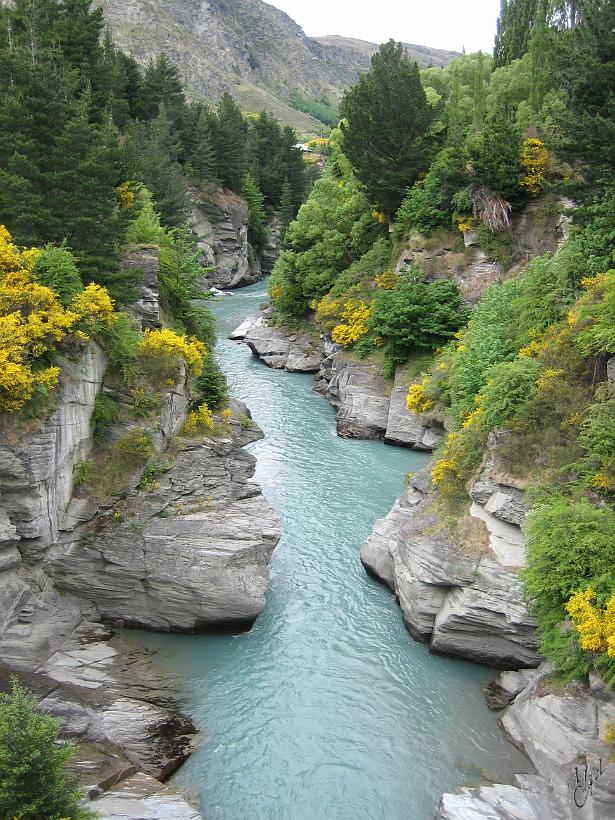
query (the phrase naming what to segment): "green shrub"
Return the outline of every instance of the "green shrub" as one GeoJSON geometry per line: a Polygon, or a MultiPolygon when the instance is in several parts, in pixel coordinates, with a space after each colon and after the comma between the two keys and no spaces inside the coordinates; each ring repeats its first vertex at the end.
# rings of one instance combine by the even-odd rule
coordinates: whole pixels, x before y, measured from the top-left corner
{"type": "Polygon", "coordinates": [[[197,395],[196,404],[206,403],[210,409],[217,410],[224,406],[227,400],[228,392],[228,388],[225,376],[220,369],[214,355],[210,353],[204,358],[203,369],[200,376],[196,379],[195,390],[197,395]]]}
{"type": "Polygon", "coordinates": [[[503,271],[507,271],[511,267],[513,260],[513,239],[511,231],[507,230],[499,232],[495,232],[491,230],[485,225],[481,223],[477,231],[479,242],[489,261],[496,263],[501,267],[503,271]]]}
{"type": "Polygon", "coordinates": [[[150,433],[142,429],[138,428],[129,432],[117,441],[113,449],[116,455],[128,466],[132,466],[136,467],[145,464],[155,451],[152,439],[150,433]]]}
{"type": "Polygon", "coordinates": [[[64,242],[60,247],[48,244],[43,247],[37,259],[34,272],[37,279],[44,285],[54,290],[58,295],[60,301],[64,307],[69,307],[73,299],[83,288],[82,283],[76,263],[75,258],[64,242]]]}
{"type": "Polygon", "coordinates": [[[11,694],[0,694],[0,817],[24,820],[59,820],[64,817],[73,820],[85,820],[97,816],[92,812],[79,806],[83,796],[75,787],[75,783],[64,773],[64,765],[76,754],[76,747],[70,743],[58,743],[61,721],[48,715],[37,713],[35,702],[13,677],[11,694]]]}
{"type": "Polygon", "coordinates": [[[110,428],[117,420],[119,412],[119,405],[107,394],[101,390],[96,397],[93,412],[90,421],[90,427],[95,442],[99,445],[103,445],[107,433],[110,428]]]}
{"type": "Polygon", "coordinates": [[[93,461],[88,460],[80,462],[75,468],[74,479],[74,483],[75,489],[89,485],[93,479],[95,466],[93,461]]]}
{"type": "Polygon", "coordinates": [[[467,312],[462,303],[457,286],[454,282],[446,280],[426,283],[414,271],[401,275],[395,290],[380,291],[369,325],[370,336],[381,340],[384,354],[386,375],[390,377],[394,372],[396,365],[403,363],[413,350],[433,350],[449,341],[467,318],[467,312]]]}
{"type": "Polygon", "coordinates": [[[162,237],[162,231],[160,219],[160,214],[155,211],[151,193],[143,186],[141,186],[138,193],[135,207],[139,209],[136,218],[129,225],[126,238],[129,243],[138,244],[158,244],[162,237]]]}
{"type": "Polygon", "coordinates": [[[135,326],[135,320],[126,313],[119,313],[115,315],[113,323],[108,327],[102,329],[101,340],[109,361],[110,371],[120,374],[125,383],[130,384],[136,374],[136,363],[141,335],[135,326]]]}
{"type": "Polygon", "coordinates": [[[487,371],[496,364],[513,358],[517,351],[517,347],[511,335],[511,329],[514,325],[514,315],[511,308],[511,301],[517,292],[518,285],[516,281],[510,280],[502,285],[496,284],[490,287],[473,313],[467,327],[463,332],[456,352],[452,354],[448,377],[443,388],[454,421],[457,425],[474,409],[475,397],[481,390],[484,384],[487,371]]]}
{"type": "Polygon", "coordinates": [[[520,411],[537,390],[536,380],[541,371],[541,365],[534,359],[527,357],[520,357],[508,362],[500,363],[487,371],[485,385],[481,392],[481,425],[487,430],[491,431],[502,425],[520,411]]]}
{"type": "Polygon", "coordinates": [[[527,567],[524,573],[524,585],[531,611],[538,619],[542,651],[553,661],[560,672],[568,678],[586,674],[590,657],[579,649],[575,630],[569,630],[563,625],[567,618],[565,606],[572,594],[590,586],[598,593],[600,605],[615,587],[615,514],[611,509],[594,507],[587,499],[574,500],[569,498],[555,497],[540,504],[530,513],[525,530],[527,538],[527,567]]]}
{"type": "Polygon", "coordinates": [[[453,194],[466,182],[467,174],[464,167],[463,154],[457,147],[443,149],[433,162],[425,178],[408,190],[396,215],[395,221],[394,234],[397,239],[401,239],[412,230],[427,234],[437,227],[448,222],[453,194]]]}

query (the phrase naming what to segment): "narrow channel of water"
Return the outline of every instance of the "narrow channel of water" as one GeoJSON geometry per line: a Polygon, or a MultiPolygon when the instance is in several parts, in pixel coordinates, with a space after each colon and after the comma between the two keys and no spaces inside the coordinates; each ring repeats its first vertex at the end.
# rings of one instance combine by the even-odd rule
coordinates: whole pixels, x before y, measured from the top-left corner
{"type": "Polygon", "coordinates": [[[262,283],[227,296],[213,305],[220,331],[219,355],[233,394],[247,403],[267,437],[249,448],[259,458],[256,479],[284,519],[284,536],[273,557],[267,607],[250,632],[242,635],[186,636],[144,635],[141,641],[160,650],[159,659],[183,677],[187,708],[205,735],[203,744],[176,776],[175,785],[200,796],[205,820],[431,820],[440,793],[484,776],[508,783],[513,772],[527,770],[526,760],[505,740],[483,699],[480,684],[494,675],[489,669],[433,656],[409,638],[393,595],[366,575],[359,561],[359,548],[377,518],[385,515],[402,488],[404,474],[425,464],[425,455],[375,442],[351,441],[336,438],[333,409],[312,390],[313,377],[272,371],[252,357],[247,347],[226,340],[226,334],[267,297],[262,283]]]}

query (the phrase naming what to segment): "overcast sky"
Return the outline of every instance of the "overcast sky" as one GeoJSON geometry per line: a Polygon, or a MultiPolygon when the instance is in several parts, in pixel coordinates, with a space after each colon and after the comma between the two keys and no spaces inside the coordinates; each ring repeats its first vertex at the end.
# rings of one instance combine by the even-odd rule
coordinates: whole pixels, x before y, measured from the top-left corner
{"type": "Polygon", "coordinates": [[[284,11],[300,24],[309,36],[318,36],[335,34],[380,43],[392,38],[399,41],[458,51],[465,47],[467,52],[482,50],[488,52],[492,51],[497,18],[501,0],[391,0],[282,0],[266,0],[272,5],[284,11]]]}

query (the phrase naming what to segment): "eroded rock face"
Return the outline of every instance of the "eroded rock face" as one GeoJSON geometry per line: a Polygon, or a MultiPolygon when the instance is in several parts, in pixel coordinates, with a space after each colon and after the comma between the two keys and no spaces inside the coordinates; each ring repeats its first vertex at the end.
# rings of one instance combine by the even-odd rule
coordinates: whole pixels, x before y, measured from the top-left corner
{"type": "Polygon", "coordinates": [[[390,397],[389,409],[384,439],[387,443],[404,445],[416,449],[430,452],[437,448],[442,441],[445,434],[442,426],[435,423],[425,426],[421,421],[418,415],[407,408],[406,403],[408,391],[408,385],[403,375],[397,374],[390,397]]]}
{"type": "Polygon", "coordinates": [[[129,271],[134,271],[137,277],[136,290],[138,295],[136,301],[127,306],[127,310],[139,321],[141,329],[160,327],[158,278],[160,249],[158,245],[146,246],[136,246],[130,246],[122,262],[122,267],[129,271]]]}
{"type": "Polygon", "coordinates": [[[523,562],[523,548],[520,528],[502,521],[486,509],[495,492],[485,496],[485,507],[475,501],[472,511],[480,537],[475,545],[462,544],[441,526],[433,509],[434,495],[427,470],[413,477],[407,490],[396,503],[387,517],[378,521],[361,550],[361,559],[368,570],[390,586],[398,596],[406,625],[414,638],[429,643],[432,651],[505,668],[534,667],[541,661],[536,646],[535,623],[528,613],[522,596],[518,571],[523,562]]]}
{"type": "MultiPolygon", "coordinates": [[[[615,804],[615,764],[611,759],[611,749],[604,741],[605,726],[615,719],[615,699],[612,692],[598,676],[592,676],[589,684],[574,682],[564,689],[551,687],[549,679],[551,668],[547,663],[529,675],[524,686],[502,717],[502,725],[514,743],[526,753],[537,770],[538,775],[517,775],[517,786],[495,786],[461,790],[455,794],[443,795],[438,816],[444,820],[465,820],[471,818],[490,820],[576,820],[583,817],[592,820],[611,820],[615,804]]],[[[518,681],[508,680],[510,673],[505,673],[497,683],[502,689],[517,688],[518,681]]]]}
{"type": "Polygon", "coordinates": [[[105,358],[99,347],[90,344],[78,360],[67,359],[63,361],[57,409],[31,433],[13,430],[10,421],[0,444],[0,636],[30,596],[30,586],[26,580],[24,566],[32,567],[40,563],[46,551],[58,538],[61,520],[72,494],[74,467],[88,456],[91,448],[90,419],[106,365],[105,358]]]}
{"type": "Polygon", "coordinates": [[[283,327],[278,328],[270,325],[268,318],[261,313],[247,318],[238,328],[229,335],[230,339],[245,342],[256,356],[260,358],[267,366],[276,369],[281,369],[291,372],[317,372],[320,366],[320,357],[318,348],[308,334],[299,332],[297,333],[283,327]]]}
{"type": "Polygon", "coordinates": [[[207,195],[193,187],[189,192],[193,201],[193,210],[192,214],[193,228],[198,240],[197,244],[202,254],[202,264],[210,269],[207,275],[207,283],[218,288],[234,288],[252,284],[258,281],[262,275],[259,261],[248,242],[248,229],[249,217],[247,205],[239,196],[225,189],[207,195]]]}
{"type": "Polygon", "coordinates": [[[56,586],[93,601],[104,619],[164,631],[194,631],[215,625],[237,625],[252,622],[264,607],[270,556],[281,535],[280,518],[264,499],[257,485],[248,482],[254,471],[255,459],[230,439],[184,442],[173,466],[150,492],[138,491],[124,505],[119,522],[115,514],[99,517],[91,524],[66,534],[67,550],[52,562],[56,586]]]}

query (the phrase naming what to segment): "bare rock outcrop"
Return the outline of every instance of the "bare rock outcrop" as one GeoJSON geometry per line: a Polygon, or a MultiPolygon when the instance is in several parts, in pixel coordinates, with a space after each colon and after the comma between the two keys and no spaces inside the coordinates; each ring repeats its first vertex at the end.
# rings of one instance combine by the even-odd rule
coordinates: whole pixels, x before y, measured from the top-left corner
{"type": "Polygon", "coordinates": [[[320,356],[318,348],[310,334],[281,327],[274,327],[265,314],[261,313],[247,318],[237,329],[230,334],[229,338],[238,341],[242,341],[249,346],[253,353],[269,367],[276,369],[281,369],[291,372],[317,372],[320,367],[320,356]]]}
{"type": "Polygon", "coordinates": [[[248,241],[248,230],[249,216],[247,206],[243,199],[226,189],[209,193],[205,193],[196,188],[191,188],[190,193],[193,204],[192,219],[203,266],[209,268],[207,283],[221,289],[234,288],[252,284],[258,281],[262,275],[260,263],[248,241]]]}
{"type": "Polygon", "coordinates": [[[151,490],[135,490],[117,510],[97,516],[94,521],[65,534],[63,552],[52,562],[56,586],[93,601],[104,619],[162,631],[195,631],[216,625],[234,626],[252,622],[264,607],[270,556],[281,535],[281,520],[262,495],[258,486],[250,482],[256,460],[239,446],[259,436],[252,431],[250,437],[235,423],[239,444],[233,437],[195,441],[184,440],[172,466],[151,490]]]}
{"type": "Polygon", "coordinates": [[[142,330],[149,328],[157,328],[161,326],[158,281],[160,248],[156,245],[134,245],[129,247],[122,261],[123,268],[128,271],[134,271],[137,295],[137,299],[127,306],[127,310],[137,319],[142,330]]]}
{"type": "MultiPolygon", "coordinates": [[[[551,666],[544,664],[531,674],[523,687],[501,718],[502,725],[512,741],[527,754],[537,771],[537,775],[516,775],[517,786],[487,786],[476,789],[462,789],[454,794],[444,794],[441,800],[438,815],[442,820],[466,820],[470,818],[489,820],[576,820],[583,817],[592,820],[611,820],[615,803],[615,764],[612,759],[611,749],[604,739],[605,728],[615,720],[615,697],[599,676],[591,675],[589,683],[573,682],[563,689],[552,685],[550,680],[551,666]]],[[[499,680],[498,685],[506,689],[508,682],[499,680]]]]}
{"type": "Polygon", "coordinates": [[[536,667],[541,660],[536,647],[535,621],[529,616],[523,600],[518,572],[524,562],[521,528],[497,516],[502,508],[506,516],[513,501],[506,503],[497,495],[505,496],[505,488],[499,484],[490,494],[482,496],[484,504],[474,500],[469,521],[476,535],[464,543],[441,525],[434,507],[435,498],[427,470],[412,477],[407,490],[384,519],[378,521],[361,550],[361,559],[368,571],[390,586],[398,597],[408,629],[417,640],[428,642],[432,651],[505,668],[536,667]]]}

